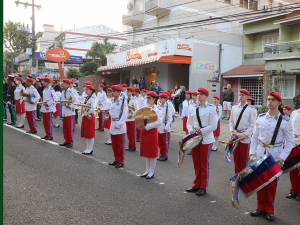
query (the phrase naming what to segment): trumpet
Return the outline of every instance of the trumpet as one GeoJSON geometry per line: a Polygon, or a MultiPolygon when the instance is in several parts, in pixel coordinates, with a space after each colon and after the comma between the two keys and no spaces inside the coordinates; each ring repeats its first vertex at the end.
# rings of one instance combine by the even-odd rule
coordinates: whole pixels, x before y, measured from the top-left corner
{"type": "Polygon", "coordinates": [[[69,103],[73,104],[73,101],[71,100],[54,100],[54,102],[58,102],[69,103]]]}
{"type": "Polygon", "coordinates": [[[20,96],[25,97],[30,97],[28,98],[33,97],[34,97],[34,95],[27,93],[24,92],[23,89],[20,91],[20,96]]]}
{"type": "Polygon", "coordinates": [[[132,115],[135,109],[134,106],[130,105],[128,105],[129,113],[131,115],[132,115]]]}
{"type": "Polygon", "coordinates": [[[44,103],[48,103],[50,101],[41,101],[43,102],[38,102],[35,104],[39,105],[43,105],[44,103]]]}

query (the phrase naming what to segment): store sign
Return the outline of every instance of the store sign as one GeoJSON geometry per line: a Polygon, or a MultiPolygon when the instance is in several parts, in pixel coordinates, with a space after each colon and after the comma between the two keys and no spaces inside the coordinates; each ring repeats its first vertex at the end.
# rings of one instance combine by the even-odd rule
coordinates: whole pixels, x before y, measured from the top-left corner
{"type": "Polygon", "coordinates": [[[69,52],[63,49],[59,48],[53,48],[55,49],[51,49],[47,51],[45,55],[47,56],[45,57],[51,61],[58,62],[63,62],[69,59],[70,57],[70,56],[69,52]]]}
{"type": "Polygon", "coordinates": [[[140,59],[142,58],[141,53],[140,54],[138,49],[134,49],[132,50],[127,52],[126,61],[129,61],[133,59],[140,59]]]}
{"type": "Polygon", "coordinates": [[[24,53],[18,56],[13,59],[13,63],[16,64],[20,62],[24,61],[30,58],[31,58],[31,56],[26,54],[27,53],[24,53]]]}
{"type": "Polygon", "coordinates": [[[51,69],[59,69],[58,64],[56,63],[45,63],[45,67],[51,69]]]}
{"type": "MultiPolygon", "coordinates": [[[[71,55],[69,59],[64,62],[68,62],[77,63],[82,63],[82,56],[73,56],[71,55]]],[[[36,59],[39,60],[43,60],[50,61],[47,58],[45,53],[43,52],[36,52],[36,59]]]]}
{"type": "Polygon", "coordinates": [[[210,72],[217,70],[217,65],[215,63],[208,61],[198,61],[194,63],[194,67],[198,70],[203,71],[212,71],[210,72]]]}

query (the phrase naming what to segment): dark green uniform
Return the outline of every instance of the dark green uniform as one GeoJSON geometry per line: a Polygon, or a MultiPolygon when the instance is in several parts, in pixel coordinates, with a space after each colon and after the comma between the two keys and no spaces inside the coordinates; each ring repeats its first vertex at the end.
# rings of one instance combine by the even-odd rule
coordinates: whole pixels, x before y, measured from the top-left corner
{"type": "Polygon", "coordinates": [[[300,107],[300,97],[295,96],[293,99],[294,105],[294,109],[299,109],[300,107]]]}

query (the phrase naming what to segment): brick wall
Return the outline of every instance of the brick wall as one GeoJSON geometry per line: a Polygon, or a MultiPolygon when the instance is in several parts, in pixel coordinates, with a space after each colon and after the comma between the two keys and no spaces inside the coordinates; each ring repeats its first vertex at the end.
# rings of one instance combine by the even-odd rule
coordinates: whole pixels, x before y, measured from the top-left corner
{"type": "Polygon", "coordinates": [[[102,82],[102,79],[105,79],[105,81],[108,87],[111,87],[112,85],[119,84],[120,82],[120,75],[118,72],[118,74],[100,75],[92,75],[83,77],[79,77],[79,79],[78,79],[80,84],[79,91],[80,95],[83,91],[83,84],[87,81],[93,82],[92,83],[95,88],[96,88],[96,92],[97,92],[99,84],[103,83],[102,82]]]}
{"type": "Polygon", "coordinates": [[[223,86],[227,86],[227,84],[231,84],[231,88],[234,92],[234,104],[238,103],[239,94],[238,91],[239,78],[224,78],[222,75],[221,80],[221,101],[223,97],[223,93],[222,90],[223,86]]]}

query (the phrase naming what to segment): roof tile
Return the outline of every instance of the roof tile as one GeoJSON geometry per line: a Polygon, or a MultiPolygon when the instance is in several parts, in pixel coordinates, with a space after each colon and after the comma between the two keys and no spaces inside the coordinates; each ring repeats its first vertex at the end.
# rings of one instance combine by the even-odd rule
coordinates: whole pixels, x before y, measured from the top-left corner
{"type": "Polygon", "coordinates": [[[249,75],[258,74],[262,74],[264,73],[265,65],[263,64],[261,65],[242,65],[226,72],[221,75],[226,76],[230,76],[237,75],[235,76],[242,75],[249,75]]]}

